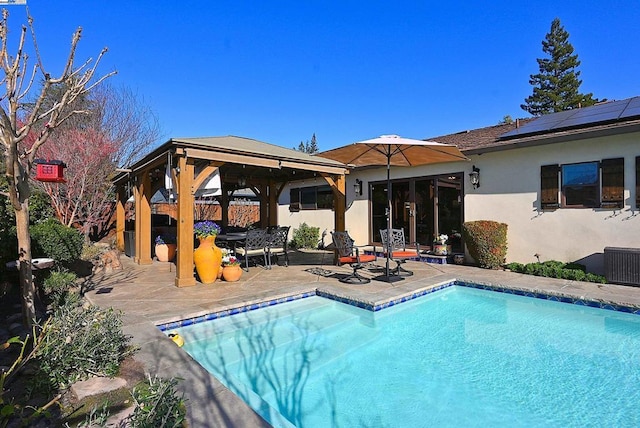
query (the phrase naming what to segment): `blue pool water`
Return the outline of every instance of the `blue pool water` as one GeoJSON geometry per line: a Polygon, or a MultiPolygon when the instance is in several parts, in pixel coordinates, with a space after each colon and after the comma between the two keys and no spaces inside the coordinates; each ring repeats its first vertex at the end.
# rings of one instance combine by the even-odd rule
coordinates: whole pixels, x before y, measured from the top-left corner
{"type": "Polygon", "coordinates": [[[640,427],[640,317],[636,315],[458,286],[454,286],[375,313],[316,296],[177,329],[185,340],[184,349],[274,426],[323,427],[487,427],[537,426],[542,427],[578,427],[591,426],[640,427]]]}

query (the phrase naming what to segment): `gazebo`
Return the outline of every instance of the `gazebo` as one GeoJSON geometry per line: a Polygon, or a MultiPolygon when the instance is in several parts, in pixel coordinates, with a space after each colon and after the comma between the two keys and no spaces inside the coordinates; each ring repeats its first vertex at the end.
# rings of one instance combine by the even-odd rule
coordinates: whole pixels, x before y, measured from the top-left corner
{"type": "Polygon", "coordinates": [[[193,257],[194,243],[194,214],[195,192],[217,172],[220,177],[221,185],[222,227],[227,226],[229,197],[239,182],[252,189],[260,201],[260,226],[278,225],[278,198],[288,182],[323,176],[333,191],[335,216],[334,229],[341,231],[345,230],[345,177],[349,172],[348,167],[339,162],[247,138],[232,136],[197,138],[172,138],[125,170],[121,170],[113,180],[117,190],[116,211],[116,242],[119,250],[125,251],[125,203],[131,195],[128,190],[132,189],[135,206],[135,262],[140,265],[152,263],[151,197],[160,189],[165,188],[165,174],[169,173],[176,196],[178,219],[177,236],[178,250],[175,285],[179,287],[195,285],[193,257]]]}

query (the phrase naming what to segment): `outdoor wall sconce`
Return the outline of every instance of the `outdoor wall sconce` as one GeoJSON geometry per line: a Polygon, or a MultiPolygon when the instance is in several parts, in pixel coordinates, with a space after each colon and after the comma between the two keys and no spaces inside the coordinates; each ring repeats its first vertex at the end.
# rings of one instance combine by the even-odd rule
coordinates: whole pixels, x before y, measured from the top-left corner
{"type": "Polygon", "coordinates": [[[472,171],[473,172],[469,173],[470,182],[472,185],[474,189],[480,187],[480,169],[475,166],[472,167],[472,171]]]}
{"type": "Polygon", "coordinates": [[[358,179],[356,179],[354,185],[354,191],[355,195],[362,195],[362,181],[358,179]]]}

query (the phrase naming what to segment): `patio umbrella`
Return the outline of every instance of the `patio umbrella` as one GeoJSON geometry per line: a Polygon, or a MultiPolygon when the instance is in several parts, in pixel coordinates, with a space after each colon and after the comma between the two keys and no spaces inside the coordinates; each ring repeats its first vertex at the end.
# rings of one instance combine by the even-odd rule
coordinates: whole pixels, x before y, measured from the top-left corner
{"type": "MultiPolygon", "coordinates": [[[[403,138],[396,135],[384,135],[377,138],[362,141],[320,153],[317,155],[355,166],[387,166],[387,194],[388,204],[386,210],[387,229],[391,229],[391,207],[392,201],[390,183],[390,166],[414,166],[459,161],[465,161],[470,160],[462,154],[456,146],[434,142],[403,138]]],[[[378,278],[389,282],[401,279],[398,277],[392,277],[389,273],[390,251],[386,251],[386,271],[384,277],[378,278]]]]}

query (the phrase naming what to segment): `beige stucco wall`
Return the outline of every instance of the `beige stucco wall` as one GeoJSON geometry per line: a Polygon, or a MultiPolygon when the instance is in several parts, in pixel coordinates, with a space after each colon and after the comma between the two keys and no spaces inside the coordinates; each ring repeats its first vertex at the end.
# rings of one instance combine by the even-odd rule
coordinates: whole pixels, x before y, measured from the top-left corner
{"type": "MultiPolygon", "coordinates": [[[[481,220],[494,220],[508,224],[508,247],[507,260],[525,263],[536,261],[535,253],[541,260],[578,261],[585,264],[591,272],[604,274],[603,253],[605,246],[640,248],[640,214],[635,204],[635,157],[640,155],[640,132],[612,137],[598,138],[468,156],[472,161],[407,168],[391,168],[391,179],[464,172],[464,221],[481,220]],[[540,165],[596,161],[618,157],[625,157],[625,207],[621,210],[599,209],[558,209],[554,211],[541,211],[539,199],[540,189],[540,165]],[[470,184],[468,177],[473,165],[480,168],[481,186],[474,190],[470,184]]],[[[386,167],[354,171],[347,176],[347,199],[346,228],[358,244],[368,244],[369,219],[368,182],[386,180],[386,167]],[[353,187],[356,178],[363,180],[363,195],[354,197],[353,187]]],[[[303,222],[327,231],[326,243],[330,242],[330,232],[334,226],[333,210],[301,211],[293,214],[288,211],[289,193],[287,187],[280,196],[279,218],[281,224],[290,224],[294,229],[303,222]]],[[[316,182],[294,183],[294,187],[324,184],[320,178],[316,182]]]]}
{"type": "Polygon", "coordinates": [[[640,247],[640,217],[635,206],[635,157],[640,155],[640,133],[584,140],[470,156],[473,164],[481,169],[481,185],[478,189],[466,188],[465,201],[465,221],[478,220],[495,220],[508,224],[508,248],[507,261],[528,262],[536,261],[535,253],[539,255],[540,260],[578,261],[587,265],[590,271],[603,274],[603,251],[606,246],[629,247],[640,247]],[[541,211],[539,198],[540,190],[540,166],[548,164],[562,164],[595,161],[618,157],[625,157],[625,207],[621,210],[599,209],[558,209],[554,211],[541,211]]]}

